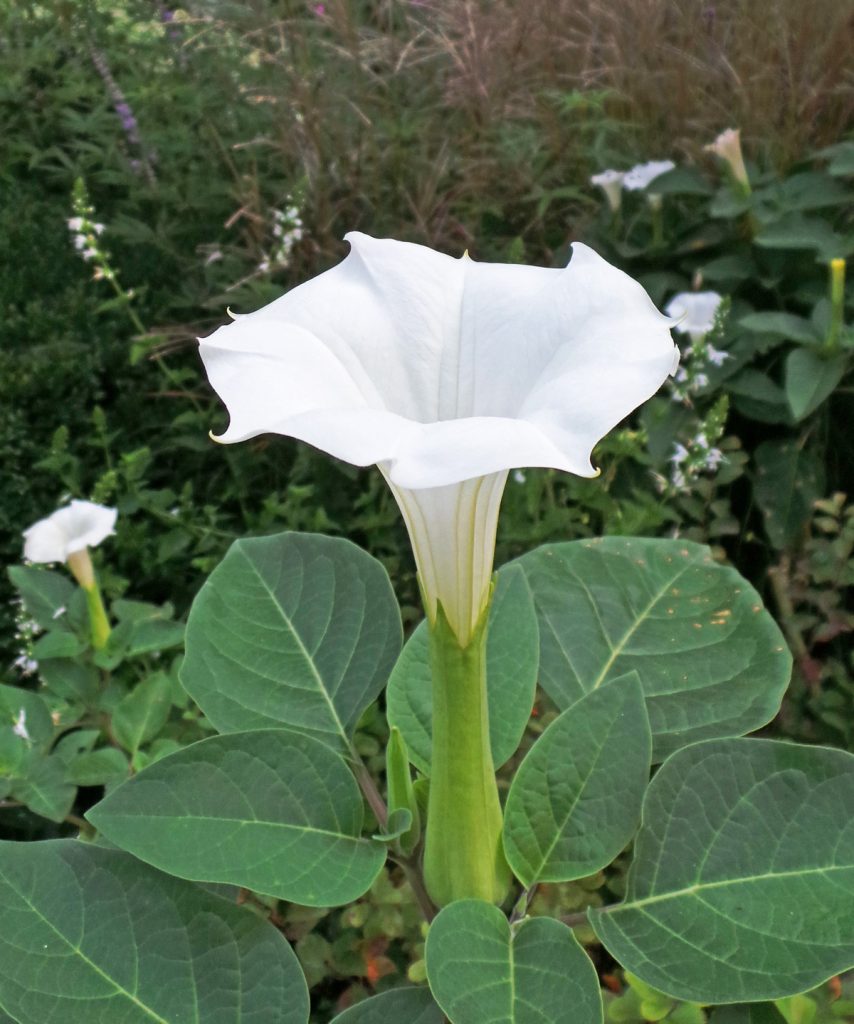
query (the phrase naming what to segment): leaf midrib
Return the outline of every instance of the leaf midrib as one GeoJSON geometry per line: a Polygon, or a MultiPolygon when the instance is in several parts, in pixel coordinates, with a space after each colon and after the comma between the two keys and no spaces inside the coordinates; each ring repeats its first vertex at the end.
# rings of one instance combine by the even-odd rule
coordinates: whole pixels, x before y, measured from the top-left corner
{"type": "Polygon", "coordinates": [[[811,875],[823,875],[838,871],[854,872],[854,864],[850,865],[832,865],[824,867],[807,868],[782,872],[773,872],[703,883],[697,883],[679,890],[658,894],[603,908],[602,913],[610,915],[626,910],[640,909],[646,906],[700,893],[748,883],[765,881],[771,879],[799,878],[811,875]]]}
{"type": "Polygon", "coordinates": [[[313,660],[294,624],[279,601],[275,592],[269,585],[256,564],[242,548],[244,558],[263,588],[268,594],[273,605],[279,613],[294,639],[310,670],[310,674],[316,681],[318,690],[327,704],[334,723],[339,733],[346,743],[348,738],[333,701],[313,660]]]}
{"type": "MultiPolygon", "coordinates": [[[[9,878],[4,878],[8,885],[44,924],[76,955],[97,974],[114,987],[116,993],[126,998],[159,1024],[173,1024],[158,1014],[121,985],[84,953],[80,947],[71,942],[40,910],[27,896],[15,886],[9,878]]],[[[199,1024],[197,1012],[194,1021],[199,1024]]]]}

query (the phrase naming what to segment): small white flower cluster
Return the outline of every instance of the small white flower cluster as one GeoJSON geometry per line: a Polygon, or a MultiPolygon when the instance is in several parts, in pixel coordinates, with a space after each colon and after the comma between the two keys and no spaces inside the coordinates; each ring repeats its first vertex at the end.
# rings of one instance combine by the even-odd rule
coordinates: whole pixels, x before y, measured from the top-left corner
{"type": "Polygon", "coordinates": [[[20,598],[14,598],[13,605],[15,612],[15,639],[17,643],[19,653],[12,663],[15,668],[25,677],[33,675],[38,669],[38,662],[32,658],[31,653],[33,641],[43,629],[37,622],[26,615],[23,602],[20,598]]]}
{"type": "Polygon", "coordinates": [[[655,179],[675,168],[675,164],[669,160],[640,163],[626,171],[608,169],[590,177],[590,183],[601,188],[611,209],[615,213],[620,209],[622,200],[622,190],[631,191],[646,190],[655,179]]]}
{"type": "Polygon", "coordinates": [[[721,367],[730,354],[717,348],[712,343],[709,336],[716,336],[722,328],[729,306],[716,291],[701,292],[686,292],[675,295],[665,307],[666,314],[677,321],[673,326],[677,332],[688,335],[691,344],[683,354],[681,363],[671,382],[672,399],[690,404],[690,397],[709,385],[708,371],[709,367],[721,367]]]}
{"type": "Polygon", "coordinates": [[[293,249],[303,237],[303,223],[299,208],[293,204],[284,210],[274,209],[273,216],[272,235],[276,241],[272,253],[265,256],[258,266],[258,270],[263,273],[269,271],[271,266],[280,267],[285,267],[289,266],[293,249]]]}
{"type": "Polygon", "coordinates": [[[705,431],[701,429],[686,445],[676,442],[670,460],[670,486],[677,491],[688,491],[690,482],[703,472],[715,472],[724,459],[722,451],[710,443],[705,431]]]}
{"type": "Polygon", "coordinates": [[[98,256],[97,239],[106,228],[103,224],[91,221],[84,216],[75,216],[67,220],[68,227],[71,232],[74,246],[80,253],[82,258],[87,261],[94,259],[98,256]]]}
{"type": "Polygon", "coordinates": [[[74,188],[72,202],[74,215],[66,221],[72,236],[73,244],[83,260],[94,263],[93,280],[112,279],[115,275],[109,263],[109,255],[99,240],[105,229],[105,225],[94,220],[94,209],[89,202],[88,195],[82,181],[78,179],[74,188]]]}

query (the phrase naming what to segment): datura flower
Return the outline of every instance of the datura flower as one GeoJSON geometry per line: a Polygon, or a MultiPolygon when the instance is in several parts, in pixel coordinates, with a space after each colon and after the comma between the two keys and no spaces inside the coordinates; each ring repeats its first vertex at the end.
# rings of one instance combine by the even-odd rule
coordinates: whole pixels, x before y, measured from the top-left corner
{"type": "Polygon", "coordinates": [[[622,183],[624,188],[629,191],[637,191],[647,189],[652,182],[665,173],[674,169],[675,164],[669,160],[651,161],[636,165],[624,174],[622,183]]]}
{"type": "Polygon", "coordinates": [[[612,213],[616,213],[620,210],[622,201],[622,191],[625,172],[612,169],[608,169],[594,175],[590,179],[591,184],[600,188],[603,192],[612,213]]]}
{"type": "Polygon", "coordinates": [[[499,505],[509,469],[547,466],[587,477],[597,475],[590,462],[592,445],[660,387],[679,359],[665,317],[658,312],[641,286],[578,242],[566,270],[480,263],[463,256],[460,260],[412,243],[375,239],[354,231],[346,236],[352,250],[342,263],[199,342],[209,380],[228,408],[231,424],[217,440],[235,443],[269,431],[297,438],[356,466],[379,465],[398,502],[412,542],[428,617],[435,622],[438,602],[461,643],[466,643],[488,601],[499,505]]]}
{"type": "Polygon", "coordinates": [[[685,292],[676,294],[665,307],[666,313],[675,320],[674,328],[679,332],[688,334],[693,342],[698,342],[712,329],[718,309],[722,301],[722,296],[712,290],[702,292],[685,292]]]}
{"type": "Polygon", "coordinates": [[[37,522],[24,531],[24,557],[30,561],[40,563],[66,562],[70,570],[86,594],[93,646],[100,648],[105,645],[110,634],[110,627],[88,549],[96,546],[113,533],[118,510],[87,501],[74,500],[67,506],[59,509],[46,518],[37,522]]]}
{"type": "Polygon", "coordinates": [[[113,533],[117,515],[117,510],[87,501],[73,500],[70,504],[57,510],[49,516],[37,522],[24,531],[24,557],[32,562],[42,563],[65,562],[72,555],[87,548],[96,546],[113,533]]]}
{"type": "Polygon", "coordinates": [[[750,181],[745,165],[742,152],[739,129],[726,129],[713,142],[705,146],[705,150],[714,154],[723,160],[728,166],[734,180],[743,191],[750,193],[750,181]]]}

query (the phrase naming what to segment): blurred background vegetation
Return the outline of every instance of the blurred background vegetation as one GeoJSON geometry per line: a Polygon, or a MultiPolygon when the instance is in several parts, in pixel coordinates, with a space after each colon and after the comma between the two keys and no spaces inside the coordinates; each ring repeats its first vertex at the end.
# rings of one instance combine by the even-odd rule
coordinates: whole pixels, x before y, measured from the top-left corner
{"type": "MultiPolygon", "coordinates": [[[[6,687],[43,695],[60,738],[34,790],[4,788],[0,833],[19,838],[72,833],[100,787],[206,731],[175,680],[182,622],[195,591],[235,537],[290,528],[348,535],[386,563],[411,625],[419,615],[411,556],[395,506],[375,470],[357,470],[278,436],[220,449],[207,438],[225,422],[197,358],[195,342],[236,312],[254,309],[343,258],[349,229],[414,241],[477,259],[561,266],[578,238],[639,279],[662,308],[676,292],[713,289],[725,297],[715,328],[699,346],[680,334],[689,372],[598,446],[596,482],[540,470],[511,475],[500,529],[498,563],[540,543],[605,533],[680,536],[707,543],[753,582],[780,621],[796,657],[794,682],[771,735],[854,748],[854,665],[851,650],[854,539],[851,297],[836,298],[844,327],[835,329],[829,264],[854,254],[854,2],[848,0],[427,0],[203,0],[177,5],[140,0],[0,0],[0,302],[5,323],[0,358],[0,550],[7,565],[20,560],[21,530],[73,496],[119,507],[118,533],[95,553],[107,592],[128,621],[159,620],[158,639],[117,653],[110,701],[79,743],[87,698],[68,684],[70,663],[90,672],[91,652],[40,640],[31,596],[23,609],[11,580],[0,579],[0,662],[6,687]],[[675,161],[650,194],[626,192],[615,215],[589,177],[652,159],[675,161]],[[740,128],[752,190],[740,189],[706,147],[726,127],[740,128]],[[108,721],[123,700],[120,722],[145,707],[148,725],[128,746],[108,721]],[[85,213],[103,228],[94,250],[77,246],[68,221],[85,213]]],[[[373,989],[420,978],[423,934],[402,880],[388,874],[356,907],[330,913],[271,908],[305,964],[322,1019],[373,989]]],[[[704,1010],[666,1005],[610,974],[612,1020],[703,1017],[704,1010]]],[[[619,876],[542,889],[535,910],[568,913],[619,891],[619,876]]],[[[379,770],[385,734],[381,715],[371,714],[359,735],[364,754],[379,770]]],[[[840,1001],[824,992],[809,1012],[792,1004],[792,1019],[839,1017],[840,1001]]],[[[0,710],[12,723],[18,700],[1,686],[0,710]]],[[[540,731],[551,712],[544,700],[530,731],[540,731]]]]}

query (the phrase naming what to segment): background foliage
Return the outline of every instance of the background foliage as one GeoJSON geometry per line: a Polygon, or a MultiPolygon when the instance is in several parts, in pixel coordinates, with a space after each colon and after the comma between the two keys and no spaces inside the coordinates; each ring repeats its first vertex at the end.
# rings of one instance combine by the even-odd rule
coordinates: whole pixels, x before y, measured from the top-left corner
{"type": "MultiPolygon", "coordinates": [[[[835,0],[688,2],[360,0],[157,3],[140,0],[1,0],[0,107],[4,145],[0,161],[0,299],[6,327],[0,357],[0,549],[7,564],[20,560],[20,531],[71,495],[119,506],[118,536],[97,551],[105,588],[126,628],[120,645],[94,664],[73,605],[59,622],[32,595],[62,584],[13,574],[0,588],[3,737],[23,701],[38,701],[45,734],[26,786],[4,792],[0,831],[15,838],[74,833],[88,804],[131,770],[210,731],[175,679],[183,619],[198,587],[235,537],[291,529],[345,535],[381,558],[391,573],[409,627],[420,616],[408,545],[393,502],[375,471],[358,471],[279,437],[219,449],[208,440],[225,416],[207,387],[192,339],[225,321],[225,308],[251,310],[342,258],[348,229],[413,240],[480,259],[562,265],[571,239],[583,239],[643,282],[658,304],[691,287],[713,288],[727,298],[711,344],[729,356],[717,367],[702,347],[688,356],[689,381],[670,388],[598,447],[602,478],[592,482],[541,470],[512,475],[499,537],[498,564],[545,542],[604,534],[679,536],[708,543],[752,581],[782,624],[797,662],[793,686],[770,734],[854,748],[854,667],[851,651],[854,521],[850,329],[829,349],[828,261],[854,253],[852,6],[835,0]],[[644,195],[625,193],[621,218],[614,218],[587,179],[601,169],[667,157],[678,167],[655,185],[663,198],[660,225],[644,195]],[[730,124],[741,128],[753,192],[741,196],[704,146],[730,124]],[[104,229],[98,257],[82,260],[67,225],[78,180],[104,229]],[[724,454],[719,467],[705,464],[701,436],[724,454]],[[107,681],[97,699],[87,687],[94,673],[107,681]]],[[[321,1013],[423,973],[423,934],[402,878],[383,872],[368,896],[343,912],[284,905],[264,908],[295,943],[321,1013]]],[[[705,1012],[614,977],[611,1020],[702,1019],[705,1012]]],[[[534,911],[562,915],[621,891],[620,873],[539,889],[534,911]]],[[[356,735],[363,756],[380,772],[386,725],[374,706],[356,735]]],[[[826,992],[808,1010],[787,1007],[791,1020],[834,1016],[826,992]]],[[[527,743],[557,712],[541,694],[527,743]]]]}

